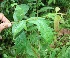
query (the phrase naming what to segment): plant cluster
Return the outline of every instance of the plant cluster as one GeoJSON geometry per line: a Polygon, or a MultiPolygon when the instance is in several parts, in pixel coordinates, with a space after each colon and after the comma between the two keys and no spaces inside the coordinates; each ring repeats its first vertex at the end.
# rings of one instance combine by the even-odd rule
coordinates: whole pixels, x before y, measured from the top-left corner
{"type": "Polygon", "coordinates": [[[3,58],[70,58],[70,51],[69,53],[70,49],[70,8],[69,4],[70,6],[69,0],[2,0],[4,1],[0,2],[0,11],[5,14],[6,17],[11,21],[12,25],[12,27],[4,30],[1,33],[2,40],[1,38],[0,40],[0,57],[3,58]]]}

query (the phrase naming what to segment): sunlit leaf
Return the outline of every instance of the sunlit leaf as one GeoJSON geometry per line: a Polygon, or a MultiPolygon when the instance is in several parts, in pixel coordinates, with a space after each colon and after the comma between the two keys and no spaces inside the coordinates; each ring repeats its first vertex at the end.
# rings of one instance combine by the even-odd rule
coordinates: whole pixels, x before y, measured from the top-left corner
{"type": "Polygon", "coordinates": [[[18,34],[24,29],[26,30],[27,29],[26,25],[26,21],[24,20],[25,21],[21,21],[13,24],[12,31],[14,37],[18,34]]]}
{"type": "Polygon", "coordinates": [[[26,48],[26,44],[27,40],[26,42],[26,36],[24,31],[20,33],[18,37],[16,37],[15,42],[15,44],[16,54],[20,54],[24,52],[25,52],[26,48]]]}
{"type": "Polygon", "coordinates": [[[18,21],[22,20],[25,15],[29,9],[29,6],[25,4],[20,4],[22,5],[17,5],[16,7],[13,15],[14,21],[18,21]]]}
{"type": "Polygon", "coordinates": [[[36,24],[38,29],[38,31],[40,31],[41,36],[49,43],[52,41],[53,37],[53,32],[51,28],[47,25],[47,21],[45,21],[45,19],[40,17],[36,18],[37,17],[31,17],[33,18],[29,18],[28,21],[30,23],[36,24]]]}

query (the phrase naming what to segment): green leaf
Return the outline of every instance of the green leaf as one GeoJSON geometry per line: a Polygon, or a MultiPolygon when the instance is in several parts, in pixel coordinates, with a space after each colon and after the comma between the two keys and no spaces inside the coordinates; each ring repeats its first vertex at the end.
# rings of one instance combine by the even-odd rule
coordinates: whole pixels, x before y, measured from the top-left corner
{"type": "Polygon", "coordinates": [[[26,53],[31,56],[34,56],[34,53],[31,47],[31,45],[29,41],[27,41],[26,49],[26,53]]]}
{"type": "Polygon", "coordinates": [[[25,15],[29,9],[29,6],[25,4],[20,4],[22,5],[17,5],[16,7],[13,15],[14,21],[18,21],[22,20],[25,15]]]}
{"type": "Polygon", "coordinates": [[[12,8],[13,7],[18,4],[16,3],[11,4],[12,8]]]}
{"type": "Polygon", "coordinates": [[[40,39],[40,35],[36,32],[38,31],[36,31],[34,32],[27,36],[29,37],[26,38],[30,39],[30,43],[36,45],[34,44],[38,45],[38,40],[40,39]]]}
{"type": "Polygon", "coordinates": [[[20,34],[15,40],[15,44],[16,54],[23,54],[21,53],[25,52],[26,48],[26,41],[27,43],[25,32],[24,31],[21,33],[20,34]]]}
{"type": "Polygon", "coordinates": [[[41,12],[47,12],[47,10],[55,9],[52,7],[43,7],[38,11],[41,12]]]}
{"type": "Polygon", "coordinates": [[[26,1],[31,2],[32,2],[37,0],[28,0],[26,1]]]}
{"type": "Polygon", "coordinates": [[[12,28],[12,32],[14,37],[15,38],[17,34],[19,34],[23,29],[27,30],[26,23],[26,21],[24,20],[21,21],[13,24],[12,28]]]}
{"type": "Polygon", "coordinates": [[[54,1],[53,0],[49,0],[48,3],[49,4],[50,4],[54,1]]]}
{"type": "Polygon", "coordinates": [[[50,53],[50,57],[48,58],[57,58],[55,57],[57,53],[57,52],[59,49],[60,48],[56,48],[50,53]]]}
{"type": "Polygon", "coordinates": [[[66,51],[65,56],[65,58],[70,58],[70,46],[69,46],[66,51]]]}
{"type": "Polygon", "coordinates": [[[36,24],[38,29],[38,31],[40,31],[41,36],[48,42],[46,43],[51,43],[51,42],[53,38],[53,31],[52,33],[53,30],[47,25],[47,21],[43,18],[39,17],[32,17],[28,19],[28,22],[31,23],[36,24]]]}
{"type": "Polygon", "coordinates": [[[49,18],[50,18],[54,19],[56,15],[55,13],[50,13],[46,16],[49,18]]]}
{"type": "Polygon", "coordinates": [[[56,0],[49,0],[48,2],[49,6],[52,2],[55,4],[56,0]]]}

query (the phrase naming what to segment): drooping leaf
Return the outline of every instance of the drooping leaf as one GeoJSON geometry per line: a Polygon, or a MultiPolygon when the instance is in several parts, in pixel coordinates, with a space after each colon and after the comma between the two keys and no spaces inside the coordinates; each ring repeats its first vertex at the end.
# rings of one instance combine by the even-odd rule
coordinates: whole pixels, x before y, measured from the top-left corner
{"type": "Polygon", "coordinates": [[[26,48],[26,41],[27,43],[25,32],[23,30],[22,34],[21,32],[17,38],[16,36],[15,43],[16,54],[23,54],[21,53],[25,52],[26,48]]]}
{"type": "Polygon", "coordinates": [[[33,50],[32,49],[31,45],[29,41],[27,41],[26,36],[24,31],[20,33],[18,37],[16,37],[15,42],[15,44],[16,54],[24,54],[25,53],[31,56],[35,56],[35,54],[33,50]]]}
{"type": "Polygon", "coordinates": [[[47,25],[47,21],[43,18],[39,17],[32,17],[28,19],[28,22],[31,23],[36,24],[38,29],[38,31],[40,31],[41,36],[48,42],[46,43],[51,43],[51,42],[53,38],[53,31],[52,33],[53,30],[47,25]]]}
{"type": "Polygon", "coordinates": [[[24,29],[26,30],[27,29],[26,25],[26,21],[24,20],[21,21],[13,24],[12,28],[12,32],[14,37],[18,34],[24,29]]]}
{"type": "Polygon", "coordinates": [[[26,47],[26,53],[30,55],[30,56],[34,56],[34,53],[31,47],[31,45],[29,41],[28,40],[26,47]]]}
{"type": "Polygon", "coordinates": [[[41,12],[47,12],[47,10],[55,9],[52,7],[43,7],[38,11],[41,12]]]}
{"type": "Polygon", "coordinates": [[[53,0],[49,0],[48,3],[49,4],[50,4],[54,1],[53,0]]]}
{"type": "Polygon", "coordinates": [[[54,5],[56,1],[54,0],[49,0],[48,2],[49,6],[53,1],[54,5]]]}
{"type": "Polygon", "coordinates": [[[32,45],[36,45],[34,44],[38,45],[38,42],[40,38],[40,35],[36,32],[38,31],[35,31],[29,35],[28,36],[27,38],[30,39],[30,42],[32,45]]]}
{"type": "Polygon", "coordinates": [[[17,5],[16,7],[13,15],[14,21],[18,21],[22,20],[25,15],[29,9],[29,6],[25,4],[20,4],[22,5],[17,5]]]}

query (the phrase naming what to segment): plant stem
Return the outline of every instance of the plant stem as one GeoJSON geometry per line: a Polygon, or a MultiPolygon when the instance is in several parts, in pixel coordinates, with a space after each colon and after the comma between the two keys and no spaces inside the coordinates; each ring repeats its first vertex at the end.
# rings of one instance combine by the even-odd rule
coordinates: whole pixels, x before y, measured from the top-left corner
{"type": "Polygon", "coordinates": [[[36,0],[36,6],[37,16],[38,18],[38,0],[36,0]]]}

